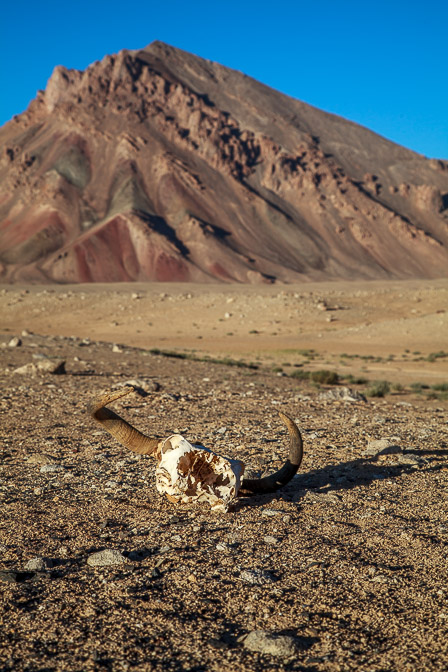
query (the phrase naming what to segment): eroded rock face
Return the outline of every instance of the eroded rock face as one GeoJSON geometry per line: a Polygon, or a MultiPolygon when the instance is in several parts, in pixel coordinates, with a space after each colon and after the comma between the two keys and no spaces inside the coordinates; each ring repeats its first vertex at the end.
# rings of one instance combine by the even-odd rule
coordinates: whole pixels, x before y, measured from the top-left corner
{"type": "Polygon", "coordinates": [[[184,438],[180,435],[173,435],[164,441],[160,451],[159,463],[156,469],[156,487],[159,492],[166,495],[171,502],[178,503],[208,503],[212,509],[226,511],[236,498],[241,484],[241,479],[244,472],[244,466],[242,462],[224,458],[201,446],[193,446],[184,438]]]}
{"type": "Polygon", "coordinates": [[[448,274],[448,162],[426,159],[363,128],[278,93],[237,72],[157,42],[140,51],[124,51],[89,66],[84,72],[57,67],[47,85],[26,111],[0,130],[0,276],[2,280],[77,282],[144,280],[250,282],[321,280],[331,278],[440,277],[448,274]]]}

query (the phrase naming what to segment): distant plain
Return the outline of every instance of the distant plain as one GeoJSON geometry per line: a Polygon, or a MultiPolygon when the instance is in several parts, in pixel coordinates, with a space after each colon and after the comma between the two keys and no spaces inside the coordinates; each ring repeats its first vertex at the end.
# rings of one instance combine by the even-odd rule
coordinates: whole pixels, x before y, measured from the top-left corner
{"type": "Polygon", "coordinates": [[[23,329],[39,334],[71,336],[179,353],[189,357],[218,357],[277,368],[279,375],[297,370],[331,369],[343,376],[363,376],[369,379],[386,379],[394,383],[436,384],[448,379],[448,279],[430,280],[307,283],[299,285],[247,285],[152,283],[25,286],[5,285],[0,289],[1,332],[18,336],[23,329]]]}

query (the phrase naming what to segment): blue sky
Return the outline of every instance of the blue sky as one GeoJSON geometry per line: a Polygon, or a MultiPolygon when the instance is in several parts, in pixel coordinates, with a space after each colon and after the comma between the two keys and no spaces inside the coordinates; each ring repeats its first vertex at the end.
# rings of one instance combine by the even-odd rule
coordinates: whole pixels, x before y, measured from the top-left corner
{"type": "Polygon", "coordinates": [[[71,3],[52,0],[11,2],[3,4],[0,31],[0,125],[25,109],[38,90],[43,89],[55,65],[81,69],[106,55],[124,49],[139,49],[157,39],[244,72],[268,85],[303,101],[361,124],[392,140],[427,156],[448,159],[448,0],[376,1],[370,4],[359,1],[300,0],[254,1],[184,0],[94,1],[79,0],[71,3]]]}

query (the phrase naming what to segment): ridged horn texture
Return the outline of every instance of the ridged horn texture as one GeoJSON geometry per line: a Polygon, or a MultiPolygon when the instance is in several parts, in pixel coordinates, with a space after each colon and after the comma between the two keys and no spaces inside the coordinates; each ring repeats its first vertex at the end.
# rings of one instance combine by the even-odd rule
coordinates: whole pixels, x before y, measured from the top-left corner
{"type": "Polygon", "coordinates": [[[88,405],[88,410],[92,417],[96,420],[113,436],[123,445],[132,451],[141,454],[154,454],[158,447],[159,440],[155,438],[151,438],[142,433],[132,426],[111,410],[104,407],[108,404],[134,391],[132,387],[128,387],[117,391],[106,393],[88,405]]]}
{"type": "Polygon", "coordinates": [[[289,455],[288,459],[280,470],[273,474],[260,479],[244,479],[241,488],[239,492],[239,496],[250,496],[256,494],[264,494],[276,492],[280,488],[287,484],[294,476],[299,468],[303,457],[303,443],[301,434],[295,422],[287,415],[279,410],[279,416],[288,429],[290,440],[289,455]]]}

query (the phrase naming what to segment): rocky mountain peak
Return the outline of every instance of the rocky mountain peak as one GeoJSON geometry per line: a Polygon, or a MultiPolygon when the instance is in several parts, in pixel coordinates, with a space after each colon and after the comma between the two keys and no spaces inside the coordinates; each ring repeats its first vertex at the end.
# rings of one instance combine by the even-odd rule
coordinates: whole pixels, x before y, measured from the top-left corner
{"type": "Polygon", "coordinates": [[[156,41],[143,50],[119,52],[89,66],[84,72],[56,66],[45,91],[40,93],[26,112],[10,121],[0,132],[0,270],[3,280],[43,280],[63,282],[139,280],[173,280],[262,282],[336,278],[439,277],[448,273],[448,165],[445,161],[428,160],[357,125],[279,93],[242,74],[156,41]]]}

